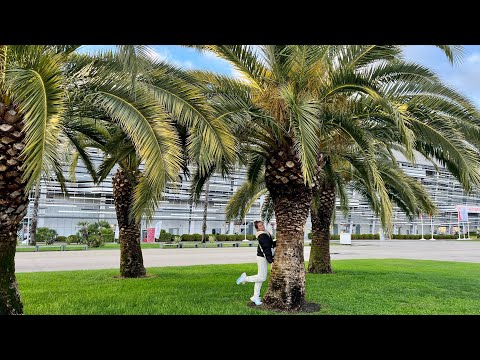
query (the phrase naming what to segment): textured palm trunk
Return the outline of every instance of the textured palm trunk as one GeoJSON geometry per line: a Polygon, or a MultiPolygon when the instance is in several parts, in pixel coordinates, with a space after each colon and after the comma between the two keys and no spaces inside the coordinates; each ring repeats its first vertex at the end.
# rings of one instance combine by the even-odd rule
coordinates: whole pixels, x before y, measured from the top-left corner
{"type": "Polygon", "coordinates": [[[119,168],[112,179],[113,187],[113,194],[119,229],[119,238],[121,255],[120,264],[120,273],[122,277],[133,278],[142,277],[146,275],[146,270],[143,263],[143,257],[140,244],[140,224],[136,222],[132,215],[132,206],[134,185],[128,178],[123,170],[119,168]]]}
{"type": "Polygon", "coordinates": [[[317,209],[314,209],[312,204],[311,214],[312,228],[312,239],[308,269],[308,273],[320,273],[324,274],[328,273],[332,273],[330,254],[330,228],[333,212],[335,208],[335,185],[333,184],[324,183],[319,187],[317,187],[315,191],[319,198],[319,205],[317,209]]]}
{"type": "Polygon", "coordinates": [[[23,162],[21,151],[25,148],[22,117],[13,106],[7,107],[0,102],[0,314],[23,314],[23,308],[15,275],[15,261],[14,263],[18,227],[26,213],[28,204],[28,195],[25,190],[25,183],[22,179],[23,173],[21,169],[23,162]]]}
{"type": "Polygon", "coordinates": [[[267,187],[274,203],[275,216],[278,232],[274,263],[272,267],[268,289],[263,299],[264,306],[271,309],[292,311],[299,310],[305,303],[305,274],[304,251],[304,228],[309,211],[312,195],[311,187],[305,187],[300,162],[293,152],[293,146],[286,149],[272,154],[266,168],[265,179],[267,187]]]}
{"type": "Polygon", "coordinates": [[[38,220],[38,214],[39,202],[41,185],[39,180],[36,186],[35,191],[34,199],[34,203],[32,215],[32,219],[31,226],[29,230],[29,245],[36,245],[36,242],[35,237],[37,228],[38,220]]]}

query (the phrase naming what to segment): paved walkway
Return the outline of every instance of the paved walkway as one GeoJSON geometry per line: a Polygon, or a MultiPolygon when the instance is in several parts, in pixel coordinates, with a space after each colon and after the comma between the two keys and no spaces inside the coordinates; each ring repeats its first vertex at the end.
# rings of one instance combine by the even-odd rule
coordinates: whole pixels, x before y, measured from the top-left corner
{"type": "MultiPolygon", "coordinates": [[[[480,241],[471,241],[439,240],[435,241],[405,240],[390,240],[386,241],[372,240],[354,240],[352,245],[335,245],[331,246],[332,259],[393,258],[438,260],[472,262],[480,262],[480,241]]],[[[65,270],[102,269],[119,268],[119,250],[91,250],[87,251],[35,252],[20,252],[16,254],[16,272],[56,271],[65,270]]],[[[256,248],[246,247],[232,248],[199,248],[177,249],[143,249],[144,265],[148,267],[180,266],[208,264],[222,264],[255,263],[256,248]]],[[[309,259],[310,247],[305,247],[305,260],[309,259]]]]}

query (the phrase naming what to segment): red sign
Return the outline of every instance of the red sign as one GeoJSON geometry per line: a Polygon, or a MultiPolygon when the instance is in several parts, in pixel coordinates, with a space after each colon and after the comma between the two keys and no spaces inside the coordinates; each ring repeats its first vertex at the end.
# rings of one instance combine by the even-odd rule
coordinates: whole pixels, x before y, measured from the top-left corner
{"type": "Polygon", "coordinates": [[[146,242],[155,242],[155,228],[148,228],[147,231],[147,237],[146,242]]]}

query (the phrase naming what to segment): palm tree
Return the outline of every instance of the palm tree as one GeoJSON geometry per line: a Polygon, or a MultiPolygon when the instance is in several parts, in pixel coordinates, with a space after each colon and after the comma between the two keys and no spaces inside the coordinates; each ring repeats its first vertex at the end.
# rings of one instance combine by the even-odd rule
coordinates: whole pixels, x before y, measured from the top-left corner
{"type": "MultiPolygon", "coordinates": [[[[96,147],[104,151],[105,157],[97,172],[89,166],[94,180],[101,183],[117,164],[117,170],[112,180],[115,205],[120,232],[121,255],[120,272],[123,277],[140,277],[146,275],[140,244],[140,221],[142,216],[151,219],[168,181],[177,181],[181,170],[186,171],[186,163],[191,159],[196,159],[199,171],[203,171],[213,163],[234,157],[233,140],[220,119],[212,118],[208,104],[188,81],[194,80],[179,69],[165,63],[145,58],[138,58],[135,86],[132,92],[131,74],[124,71],[117,55],[108,52],[93,58],[85,56],[77,57],[77,64],[69,70],[74,83],[80,83],[77,95],[73,100],[71,116],[78,124],[69,135],[71,141],[84,146],[96,147]],[[89,99],[82,102],[77,99],[89,99]]],[[[85,153],[85,161],[90,161],[85,153]]]]}
{"type": "MultiPolygon", "coordinates": [[[[462,182],[466,187],[479,183],[478,165],[473,148],[463,143],[465,138],[475,146],[478,142],[471,134],[461,133],[458,129],[472,126],[477,131],[478,112],[470,102],[442,84],[427,68],[401,60],[401,47],[368,45],[342,46],[305,46],[271,45],[258,47],[221,45],[217,46],[197,46],[200,50],[213,52],[231,63],[243,76],[242,82],[211,74],[196,74],[204,83],[204,91],[208,94],[216,109],[222,109],[230,120],[232,130],[241,144],[240,153],[250,159],[249,169],[265,167],[265,184],[273,203],[279,232],[275,261],[272,269],[269,287],[264,297],[264,307],[285,310],[298,310],[305,303],[305,271],[303,253],[303,231],[312,198],[312,189],[323,166],[321,148],[327,133],[333,131],[342,132],[361,148],[364,163],[370,174],[371,185],[382,208],[381,220],[387,230],[392,220],[392,208],[386,187],[380,175],[375,159],[376,140],[387,135],[405,148],[408,158],[412,158],[414,145],[428,155],[438,155],[448,147],[447,166],[457,164],[462,182]],[[379,116],[364,113],[355,119],[347,113],[327,120],[325,115],[345,99],[361,107],[370,102],[368,109],[375,109],[379,116]],[[432,141],[423,141],[428,135],[445,144],[445,148],[431,147],[432,141]],[[442,115],[440,109],[448,107],[457,115],[453,118],[442,115]],[[429,109],[438,109],[437,117],[430,119],[429,109]],[[409,106],[404,106],[405,98],[417,97],[409,106]],[[428,100],[423,100],[425,94],[435,94],[428,100]],[[415,138],[419,132],[425,135],[419,140],[415,138]],[[388,96],[389,92],[395,93],[396,97],[388,96]]],[[[451,47],[440,46],[452,60],[454,53],[451,47]]]]}
{"type": "Polygon", "coordinates": [[[46,174],[53,172],[62,178],[56,149],[60,130],[60,121],[65,108],[65,91],[62,65],[66,57],[77,46],[23,46],[1,45],[0,50],[0,314],[23,314],[23,308],[15,276],[15,266],[14,261],[17,229],[27,210],[28,204],[28,193],[37,182],[42,172],[46,174]]]}
{"type": "MultiPolygon", "coordinates": [[[[330,254],[330,234],[331,222],[335,208],[336,193],[341,197],[342,207],[345,213],[348,211],[348,199],[346,195],[345,187],[348,183],[367,200],[377,217],[382,210],[369,186],[370,180],[362,168],[363,162],[355,159],[350,166],[344,164],[337,169],[328,160],[324,170],[327,175],[315,190],[311,208],[312,240],[308,265],[308,272],[324,274],[332,273],[330,254]]],[[[381,176],[386,186],[389,195],[393,202],[403,210],[410,219],[421,213],[435,214],[436,207],[425,188],[414,179],[406,175],[397,165],[393,159],[380,158],[378,167],[381,176]]]]}

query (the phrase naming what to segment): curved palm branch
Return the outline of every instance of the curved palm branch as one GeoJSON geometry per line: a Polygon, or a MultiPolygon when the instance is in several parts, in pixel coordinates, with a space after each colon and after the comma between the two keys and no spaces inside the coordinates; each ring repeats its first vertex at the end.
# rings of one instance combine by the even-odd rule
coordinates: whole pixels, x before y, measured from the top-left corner
{"type": "Polygon", "coordinates": [[[10,98],[19,104],[19,111],[24,114],[25,124],[24,130],[26,134],[24,153],[24,179],[27,180],[26,189],[31,189],[41,175],[42,171],[49,177],[49,169],[54,169],[54,173],[58,173],[58,166],[57,146],[60,128],[60,120],[65,109],[65,98],[64,79],[62,73],[62,57],[51,51],[46,51],[44,47],[37,46],[31,47],[21,47],[9,46],[11,65],[8,61],[5,65],[4,80],[10,98]]]}

